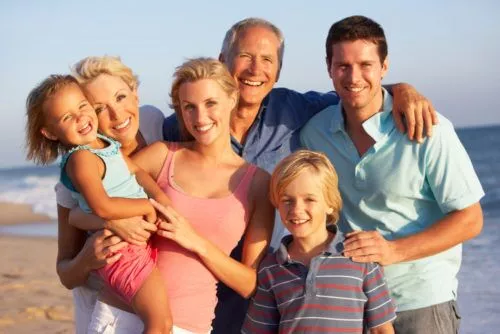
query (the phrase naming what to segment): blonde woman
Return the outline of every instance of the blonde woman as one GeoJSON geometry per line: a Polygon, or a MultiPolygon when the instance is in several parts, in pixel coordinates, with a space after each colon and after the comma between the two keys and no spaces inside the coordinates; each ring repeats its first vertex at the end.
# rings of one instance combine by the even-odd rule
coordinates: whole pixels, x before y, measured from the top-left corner
{"type": "Polygon", "coordinates": [[[166,281],[174,325],[196,333],[209,333],[216,303],[216,283],[220,280],[247,299],[254,291],[256,284],[256,269],[266,251],[273,227],[274,211],[266,195],[269,187],[269,174],[256,166],[246,162],[231,149],[229,130],[230,117],[238,102],[238,87],[224,65],[217,60],[200,58],[187,61],[176,70],[171,92],[172,103],[180,123],[181,130],[187,142],[181,143],[159,142],[141,151],[134,157],[134,161],[154,177],[156,175],[157,182],[171,200],[174,210],[156,204],[157,209],[164,215],[165,221],[160,224],[155,243],[158,250],[158,266],[166,281]],[[241,263],[228,256],[241,238],[244,232],[243,257],[241,263]]]}

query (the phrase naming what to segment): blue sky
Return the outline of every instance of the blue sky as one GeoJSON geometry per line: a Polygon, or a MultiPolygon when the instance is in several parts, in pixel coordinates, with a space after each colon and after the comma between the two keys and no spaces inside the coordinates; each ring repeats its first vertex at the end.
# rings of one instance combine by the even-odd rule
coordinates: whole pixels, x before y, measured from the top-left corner
{"type": "Polygon", "coordinates": [[[140,76],[140,103],[156,105],[168,115],[169,89],[174,68],[188,58],[200,56],[218,56],[225,31],[236,21],[251,16],[263,17],[276,24],[283,32],[287,41],[282,75],[277,85],[303,91],[311,90],[328,91],[332,86],[326,71],[324,44],[327,32],[332,23],[349,15],[360,14],[373,18],[384,27],[389,45],[390,69],[385,82],[409,82],[431,99],[437,109],[458,127],[500,123],[495,97],[500,91],[500,25],[497,19],[500,12],[500,1],[422,0],[418,2],[400,1],[259,1],[127,1],[123,1],[5,0],[0,3],[0,91],[0,154],[0,168],[30,164],[24,160],[24,105],[27,94],[34,85],[51,73],[67,73],[71,65],[83,57],[91,55],[117,55],[140,76]]]}

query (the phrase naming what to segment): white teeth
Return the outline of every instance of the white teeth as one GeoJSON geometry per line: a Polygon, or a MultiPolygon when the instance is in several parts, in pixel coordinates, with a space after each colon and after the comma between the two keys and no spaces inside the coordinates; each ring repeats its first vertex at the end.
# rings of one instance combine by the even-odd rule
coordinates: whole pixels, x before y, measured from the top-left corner
{"type": "Polygon", "coordinates": [[[88,122],[77,131],[80,133],[85,133],[89,131],[91,127],[89,122],[88,122]]]}
{"type": "Polygon", "coordinates": [[[365,88],[361,87],[346,87],[347,90],[354,92],[359,92],[363,90],[365,88]]]}
{"type": "Polygon", "coordinates": [[[307,219],[290,219],[289,222],[296,225],[302,224],[307,222],[309,220],[307,219]]]}
{"type": "Polygon", "coordinates": [[[214,125],[214,123],[210,123],[212,124],[208,124],[203,126],[195,126],[195,129],[200,132],[204,132],[210,130],[214,125]]]}
{"type": "Polygon", "coordinates": [[[252,86],[259,86],[263,84],[263,82],[259,81],[251,81],[243,79],[242,82],[247,85],[252,86]]]}
{"type": "Polygon", "coordinates": [[[130,121],[130,118],[129,118],[122,123],[114,127],[114,128],[118,130],[124,128],[129,125],[130,121]]]}

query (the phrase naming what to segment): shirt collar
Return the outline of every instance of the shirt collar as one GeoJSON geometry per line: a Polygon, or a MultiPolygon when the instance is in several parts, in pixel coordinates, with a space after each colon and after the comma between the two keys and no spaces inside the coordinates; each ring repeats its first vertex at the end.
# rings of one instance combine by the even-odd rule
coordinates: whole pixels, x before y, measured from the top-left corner
{"type": "MultiPolygon", "coordinates": [[[[386,89],[382,87],[383,95],[383,104],[381,110],[363,123],[363,127],[368,134],[377,142],[389,134],[395,127],[393,118],[391,114],[392,112],[393,101],[392,96],[388,93],[386,89]]],[[[333,114],[331,122],[331,129],[333,133],[340,131],[346,132],[345,125],[345,119],[342,110],[342,100],[340,103],[330,107],[333,114]]]]}
{"type": "Polygon", "coordinates": [[[395,128],[395,124],[392,115],[392,109],[393,103],[392,96],[382,87],[383,93],[383,104],[381,110],[363,123],[362,125],[365,131],[377,142],[388,136],[391,131],[395,128]]]}
{"type": "MultiPolygon", "coordinates": [[[[336,224],[327,224],[327,230],[335,235],[331,242],[327,245],[326,249],[320,254],[327,255],[334,255],[332,254],[340,255],[343,251],[343,243],[345,239],[343,233],[339,231],[336,224]]],[[[293,235],[288,235],[283,238],[281,243],[276,253],[276,259],[279,265],[283,265],[290,262],[290,260],[287,248],[293,239],[293,235]]]]}
{"type": "MultiPolygon", "coordinates": [[[[268,106],[271,93],[271,91],[263,100],[260,105],[259,110],[253,122],[248,131],[250,132],[255,125],[260,123],[260,122],[263,117],[264,112],[267,110],[267,106],[268,106]]],[[[235,146],[241,151],[243,149],[244,145],[242,144],[231,135],[230,134],[231,139],[231,143],[235,146]]],[[[239,155],[242,155],[242,152],[240,152],[239,155]]]]}

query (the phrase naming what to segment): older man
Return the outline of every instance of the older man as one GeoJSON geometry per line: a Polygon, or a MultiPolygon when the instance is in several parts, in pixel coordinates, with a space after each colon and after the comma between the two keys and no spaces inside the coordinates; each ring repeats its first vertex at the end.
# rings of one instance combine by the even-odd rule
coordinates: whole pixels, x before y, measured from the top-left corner
{"type": "MultiPolygon", "coordinates": [[[[327,106],[338,104],[339,100],[338,95],[334,92],[324,94],[316,92],[299,93],[290,89],[273,87],[279,78],[284,52],[284,39],[280,30],[269,22],[261,19],[249,18],[236,23],[229,29],[224,39],[219,59],[226,64],[239,85],[240,95],[238,107],[231,120],[231,141],[233,149],[246,160],[259,166],[270,172],[279,161],[301,146],[299,136],[300,130],[309,119],[327,106]]],[[[428,135],[437,120],[432,106],[410,86],[403,84],[392,86],[395,102],[395,110],[403,110],[407,122],[409,139],[417,138],[420,142],[424,126],[428,135]]],[[[221,285],[221,289],[214,324],[214,333],[239,333],[245,315],[246,305],[242,298],[221,285]]],[[[168,140],[180,140],[176,118],[174,114],[164,121],[164,137],[168,140]]],[[[271,248],[276,248],[286,231],[280,221],[276,220],[271,243],[271,248]]],[[[404,130],[401,113],[394,113],[395,122],[404,130]]],[[[232,255],[238,259],[240,249],[236,248],[232,255]]]]}

